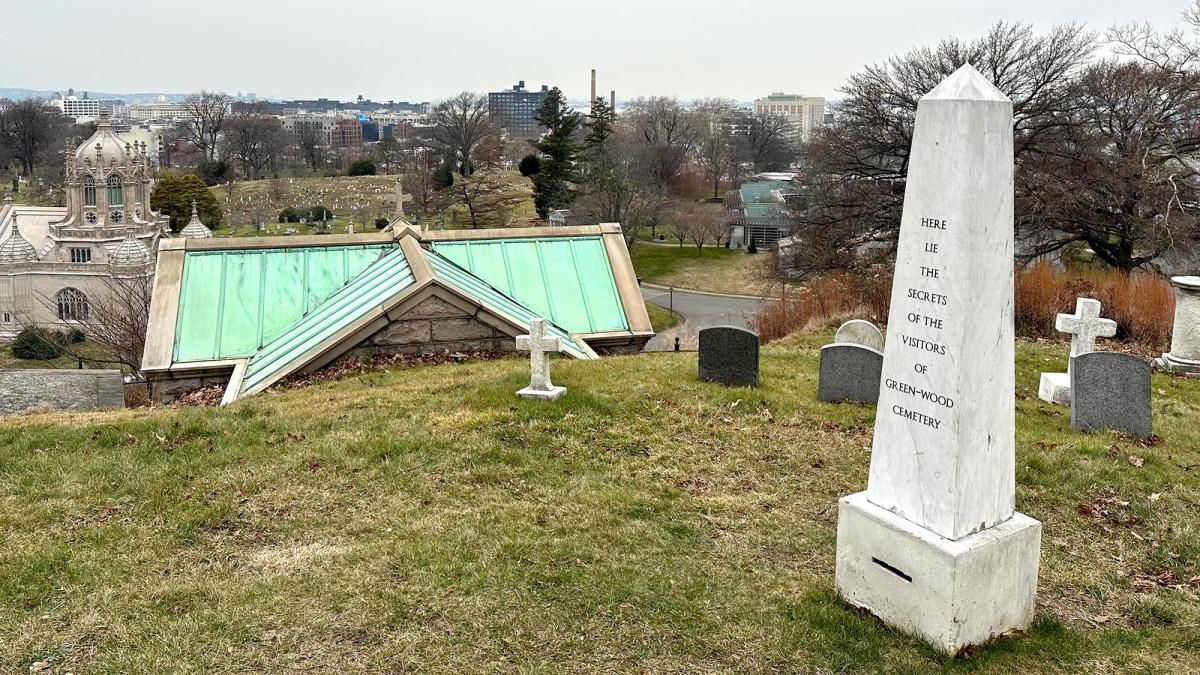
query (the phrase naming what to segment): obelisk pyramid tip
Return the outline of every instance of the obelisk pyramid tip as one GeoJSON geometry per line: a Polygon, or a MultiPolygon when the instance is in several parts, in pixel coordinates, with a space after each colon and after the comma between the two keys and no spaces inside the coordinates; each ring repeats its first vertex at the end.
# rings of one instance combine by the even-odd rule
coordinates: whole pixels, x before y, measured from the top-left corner
{"type": "Polygon", "coordinates": [[[1010,102],[1010,99],[969,63],[963,65],[924,96],[921,100],[949,100],[1003,102],[1010,102]]]}

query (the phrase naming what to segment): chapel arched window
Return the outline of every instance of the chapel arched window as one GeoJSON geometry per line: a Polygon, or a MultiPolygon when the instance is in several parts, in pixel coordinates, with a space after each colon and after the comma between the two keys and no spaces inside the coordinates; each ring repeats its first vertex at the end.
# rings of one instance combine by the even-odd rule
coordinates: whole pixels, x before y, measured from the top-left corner
{"type": "Polygon", "coordinates": [[[83,180],[84,206],[96,206],[96,188],[94,179],[90,176],[85,176],[83,180]]]}
{"type": "Polygon", "coordinates": [[[59,320],[70,321],[87,321],[89,312],[89,304],[85,295],[77,289],[68,287],[63,289],[56,294],[56,301],[59,320]]]}
{"type": "Polygon", "coordinates": [[[113,174],[108,177],[107,182],[108,189],[107,194],[107,201],[109,206],[118,206],[123,205],[123,188],[121,176],[117,174],[113,174]]]}

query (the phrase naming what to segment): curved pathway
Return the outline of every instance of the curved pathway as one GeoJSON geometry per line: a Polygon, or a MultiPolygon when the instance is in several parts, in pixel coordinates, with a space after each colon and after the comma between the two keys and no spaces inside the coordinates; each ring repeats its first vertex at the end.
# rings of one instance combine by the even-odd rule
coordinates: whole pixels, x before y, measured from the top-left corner
{"type": "MultiPolygon", "coordinates": [[[[698,331],[704,328],[721,325],[733,325],[743,327],[752,327],[754,318],[758,310],[771,300],[741,296],[720,295],[675,289],[673,293],[673,309],[682,316],[682,322],[675,327],[658,334],[647,343],[645,351],[669,351],[674,349],[674,337],[679,336],[684,349],[695,349],[698,331]]],[[[669,309],[672,303],[671,291],[642,285],[641,289],[644,301],[669,309]]]]}

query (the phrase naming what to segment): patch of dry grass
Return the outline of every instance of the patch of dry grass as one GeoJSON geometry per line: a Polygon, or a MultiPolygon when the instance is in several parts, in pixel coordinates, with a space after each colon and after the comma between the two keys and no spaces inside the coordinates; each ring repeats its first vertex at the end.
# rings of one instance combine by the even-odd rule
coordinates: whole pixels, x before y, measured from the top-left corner
{"type": "Polygon", "coordinates": [[[497,671],[850,672],[945,670],[953,672],[1183,672],[1196,663],[1200,529],[1200,466],[1200,382],[1154,376],[1157,444],[1148,447],[1120,436],[1072,434],[1066,417],[1032,397],[1040,370],[1066,367],[1063,348],[1020,344],[1018,371],[1018,508],[1045,523],[1038,620],[1028,636],[991,645],[968,661],[948,659],[843,607],[832,592],[837,498],[865,487],[874,410],[865,406],[821,404],[815,400],[817,351],[831,336],[823,333],[778,341],[764,349],[760,389],[731,389],[696,380],[694,354],[675,354],[554,362],[555,380],[570,388],[567,397],[550,405],[520,400],[513,393],[528,381],[527,362],[510,359],[349,374],[345,379],[253,398],[222,409],[147,409],[79,415],[29,415],[0,422],[0,670],[55,672],[493,672],[497,671]]]}

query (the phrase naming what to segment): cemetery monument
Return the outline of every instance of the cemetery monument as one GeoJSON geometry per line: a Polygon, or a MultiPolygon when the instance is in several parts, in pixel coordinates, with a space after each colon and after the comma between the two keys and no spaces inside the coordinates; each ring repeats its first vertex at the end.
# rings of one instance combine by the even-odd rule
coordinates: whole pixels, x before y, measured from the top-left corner
{"type": "Polygon", "coordinates": [[[530,352],[531,376],[530,384],[516,393],[521,397],[549,401],[554,401],[566,393],[566,387],[553,385],[550,378],[549,354],[558,352],[561,347],[561,339],[554,336],[546,337],[546,320],[541,318],[530,320],[530,334],[516,337],[516,349],[530,352]]]}
{"type": "MultiPolygon", "coordinates": [[[[1077,298],[1076,311],[1074,315],[1059,313],[1056,317],[1056,330],[1072,335],[1070,356],[1073,362],[1074,357],[1094,352],[1096,337],[1111,337],[1116,334],[1117,326],[1116,321],[1100,318],[1101,303],[1097,300],[1088,298],[1077,298]]],[[[1039,388],[1039,398],[1047,402],[1062,405],[1069,405],[1071,400],[1070,360],[1067,373],[1042,373],[1039,388]]]]}
{"type": "Polygon", "coordinates": [[[1137,356],[1109,352],[1094,352],[1070,358],[1070,385],[1071,428],[1082,433],[1115,430],[1143,438],[1152,436],[1151,365],[1137,356]]]}
{"type": "Polygon", "coordinates": [[[834,343],[822,347],[820,355],[818,390],[818,399],[825,402],[851,402],[873,404],[878,402],[882,371],[884,342],[882,332],[871,322],[860,320],[853,320],[843,324],[836,333],[834,343]]]}
{"type": "Polygon", "coordinates": [[[920,100],[917,111],[884,353],[883,377],[867,489],[840,500],[837,539],[836,582],[839,595],[850,605],[868,610],[889,625],[918,636],[948,655],[1028,626],[1033,618],[1041,532],[1041,523],[1015,511],[1014,188],[1012,102],[970,65],[963,66],[920,100]]]}
{"type": "Polygon", "coordinates": [[[700,330],[698,336],[699,348],[698,363],[699,379],[716,382],[730,386],[747,386],[756,387],[758,383],[760,338],[757,333],[733,326],[717,326],[700,330]]]}
{"type": "Polygon", "coordinates": [[[1180,372],[1200,378],[1200,276],[1172,277],[1172,282],[1176,289],[1176,303],[1172,339],[1170,352],[1164,354],[1156,363],[1159,367],[1170,372],[1180,372]]]}

